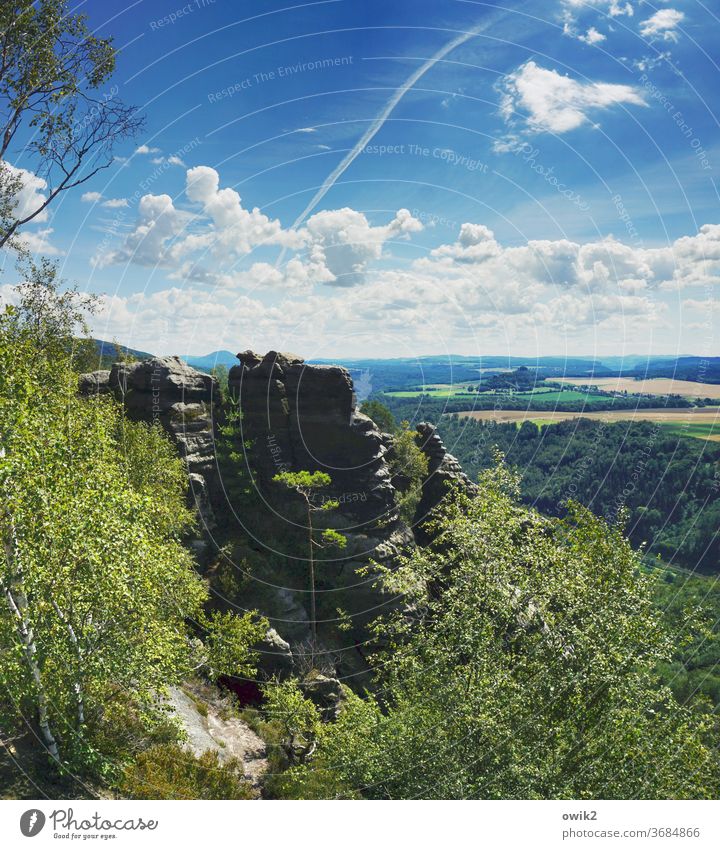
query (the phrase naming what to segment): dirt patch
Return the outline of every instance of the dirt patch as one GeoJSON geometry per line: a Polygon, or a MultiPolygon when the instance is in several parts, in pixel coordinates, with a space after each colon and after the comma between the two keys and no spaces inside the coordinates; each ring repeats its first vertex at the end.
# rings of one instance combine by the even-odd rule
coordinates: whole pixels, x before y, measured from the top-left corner
{"type": "Polygon", "coordinates": [[[172,688],[170,692],[170,702],[188,737],[185,747],[198,756],[209,750],[217,752],[221,761],[236,759],[243,764],[246,779],[256,786],[268,766],[265,743],[244,721],[230,714],[220,700],[197,688],[188,685],[182,688],[172,688]]]}

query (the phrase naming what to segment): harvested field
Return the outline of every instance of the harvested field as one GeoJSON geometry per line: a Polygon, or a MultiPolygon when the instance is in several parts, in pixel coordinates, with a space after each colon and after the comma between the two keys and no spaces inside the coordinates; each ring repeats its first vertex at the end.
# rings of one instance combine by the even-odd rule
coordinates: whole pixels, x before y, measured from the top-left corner
{"type": "Polygon", "coordinates": [[[684,397],[720,399],[720,384],[708,384],[682,380],[675,380],[668,378],[651,378],[643,380],[635,380],[631,378],[620,377],[587,378],[581,377],[550,378],[554,382],[580,386],[591,386],[607,391],[627,392],[631,394],[646,394],[663,395],[676,394],[684,397]]]}
{"type": "Polygon", "coordinates": [[[704,408],[655,408],[631,410],[584,412],[536,411],[538,410],[514,411],[498,410],[472,411],[457,413],[462,417],[470,417],[478,420],[499,423],[531,421],[541,425],[578,418],[586,418],[608,422],[633,421],[650,421],[673,426],[672,431],[681,435],[685,429],[688,436],[695,436],[720,442],[720,407],[706,407],[704,408]]]}

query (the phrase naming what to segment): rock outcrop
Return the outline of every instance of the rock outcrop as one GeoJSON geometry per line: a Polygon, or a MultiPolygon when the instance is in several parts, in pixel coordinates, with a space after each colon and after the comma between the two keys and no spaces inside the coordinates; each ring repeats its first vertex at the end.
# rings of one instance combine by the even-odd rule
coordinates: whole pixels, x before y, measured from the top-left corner
{"type": "Polygon", "coordinates": [[[242,766],[245,779],[257,787],[268,766],[266,745],[260,737],[242,720],[232,715],[227,702],[220,693],[209,688],[187,683],[184,687],[170,687],[169,692],[169,705],[185,734],[184,747],[198,757],[209,751],[217,753],[219,761],[223,763],[234,761],[242,766]]]}
{"type": "MultiPolygon", "coordinates": [[[[283,540],[306,540],[306,514],[302,502],[272,480],[283,471],[323,471],[331,477],[331,486],[317,494],[316,506],[327,500],[337,501],[338,507],[326,513],[315,513],[314,521],[321,527],[334,527],[348,540],[344,550],[317,551],[318,620],[334,624],[319,631],[336,631],[338,608],[351,617],[350,649],[341,649],[340,663],[355,652],[354,645],[367,639],[365,627],[390,601],[370,575],[359,576],[358,569],[372,560],[389,563],[401,549],[413,543],[412,532],[399,518],[396,495],[387,458],[387,438],[370,419],[357,411],[352,381],[346,369],[335,366],[308,365],[297,355],[272,351],[263,356],[248,350],[238,355],[239,364],[229,371],[229,389],[241,408],[242,443],[247,446],[247,467],[253,471],[253,487],[273,518],[271,531],[265,526],[275,552],[283,540]]],[[[296,555],[292,561],[297,580],[276,591],[276,614],[278,631],[301,642],[302,617],[289,611],[289,605],[308,606],[307,563],[296,555]]],[[[309,624],[305,618],[306,640],[309,636],[309,624]]]]}
{"type": "Polygon", "coordinates": [[[218,396],[217,382],[213,378],[190,367],[178,357],[163,357],[128,363],[115,363],[110,371],[100,371],[80,376],[79,391],[85,395],[112,392],[124,405],[130,419],[159,423],[170,434],[187,466],[192,500],[204,524],[209,528],[215,524],[212,504],[218,487],[214,440],[214,402],[218,396]]]}
{"type": "Polygon", "coordinates": [[[434,425],[424,422],[416,426],[418,436],[417,441],[419,446],[428,459],[428,475],[423,483],[422,494],[415,513],[414,524],[416,540],[421,544],[425,544],[431,539],[425,524],[432,517],[433,512],[454,487],[469,495],[477,493],[477,485],[472,482],[463,471],[461,465],[454,456],[448,453],[434,425]]]}
{"type": "Polygon", "coordinates": [[[230,391],[239,401],[242,412],[243,435],[253,442],[251,461],[260,486],[268,489],[273,476],[287,470],[325,471],[332,479],[331,489],[323,495],[340,501],[339,512],[348,519],[352,528],[362,532],[381,522],[391,526],[398,522],[397,507],[382,434],[370,419],[356,410],[352,381],[346,369],[336,366],[307,365],[300,356],[272,351],[261,357],[249,350],[237,356],[241,363],[231,369],[229,375],[230,391]]]}
{"type": "Polygon", "coordinates": [[[343,367],[306,364],[301,356],[271,351],[263,356],[245,350],[229,373],[229,392],[241,408],[233,461],[220,467],[226,479],[221,481],[216,452],[216,422],[223,418],[216,381],[174,357],[154,358],[129,364],[116,363],[111,370],[81,376],[80,391],[86,395],[111,392],[123,402],[130,418],[161,424],[171,436],[187,466],[194,502],[207,529],[216,525],[238,550],[237,562],[251,565],[230,569],[245,577],[225,603],[236,609],[256,609],[269,618],[272,627],[260,650],[260,679],[302,673],[309,661],[321,656],[326,669],[350,676],[362,675],[369,634],[366,625],[398,600],[385,594],[371,564],[391,565],[399,553],[430,540],[424,523],[454,484],[471,494],[475,489],[454,457],[447,452],[432,424],[417,425],[417,441],[430,463],[412,530],[399,518],[398,495],[409,483],[391,472],[392,438],[357,410],[352,380],[343,367]],[[312,512],[315,529],[334,528],[346,538],[346,547],[315,550],[315,581],[319,645],[310,645],[307,509],[301,498],[272,480],[280,471],[325,471],[332,484],[312,497],[316,508],[328,499],[338,503],[332,510],[312,512]],[[346,632],[337,628],[341,619],[352,624],[346,632]],[[235,477],[243,476],[242,486],[232,490],[235,477]]]}
{"type": "Polygon", "coordinates": [[[81,395],[88,396],[102,394],[107,394],[111,391],[109,383],[110,374],[110,370],[100,370],[80,375],[79,382],[79,391],[81,395]]]}

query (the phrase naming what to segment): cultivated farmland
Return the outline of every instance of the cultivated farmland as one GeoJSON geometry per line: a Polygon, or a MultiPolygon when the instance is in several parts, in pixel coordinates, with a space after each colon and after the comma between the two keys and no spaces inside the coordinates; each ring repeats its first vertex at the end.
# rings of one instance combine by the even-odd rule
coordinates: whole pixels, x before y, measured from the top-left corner
{"type": "Polygon", "coordinates": [[[633,421],[652,421],[677,434],[720,441],[720,406],[700,408],[656,408],[590,412],[533,411],[484,410],[457,413],[459,417],[468,417],[482,421],[499,423],[531,421],[541,425],[577,418],[586,418],[608,422],[633,421]]]}
{"type": "Polygon", "coordinates": [[[591,386],[608,392],[621,392],[626,391],[631,394],[669,395],[673,394],[691,398],[705,398],[720,399],[720,384],[710,384],[666,378],[652,378],[641,380],[623,377],[582,378],[574,377],[552,378],[553,382],[568,384],[575,386],[591,386]]]}

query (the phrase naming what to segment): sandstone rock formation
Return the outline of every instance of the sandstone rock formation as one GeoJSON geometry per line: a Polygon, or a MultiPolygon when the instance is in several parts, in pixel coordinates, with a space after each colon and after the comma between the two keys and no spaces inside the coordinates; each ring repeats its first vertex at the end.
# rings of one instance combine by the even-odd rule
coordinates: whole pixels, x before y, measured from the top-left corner
{"type": "Polygon", "coordinates": [[[237,356],[241,363],[231,369],[229,375],[230,390],[241,403],[244,434],[253,442],[252,465],[256,471],[259,485],[267,487],[273,476],[282,471],[303,469],[328,472],[332,479],[330,496],[340,501],[340,513],[347,517],[351,528],[364,531],[380,522],[390,525],[397,523],[398,516],[383,436],[371,420],[356,410],[352,381],[346,369],[335,366],[307,365],[300,356],[271,351],[261,358],[253,352],[247,351],[237,356]]]}
{"type": "Polygon", "coordinates": [[[471,494],[475,489],[453,456],[447,453],[432,424],[417,425],[417,441],[430,463],[412,530],[398,517],[398,492],[404,481],[392,477],[389,462],[393,439],[357,410],[352,380],[344,367],[306,364],[301,356],[271,351],[263,356],[245,350],[229,373],[229,388],[242,413],[237,451],[242,462],[221,467],[223,476],[249,475],[252,503],[236,504],[226,494],[231,480],[221,480],[216,455],[216,422],[223,418],[216,381],[174,357],[154,358],[130,364],[116,363],[111,370],[81,376],[80,391],[87,395],[110,392],[123,402],[130,418],[161,424],[171,436],[187,466],[194,502],[208,530],[216,526],[252,561],[252,573],[228,604],[239,609],[257,609],[269,618],[272,629],[261,647],[260,678],[286,675],[320,652],[341,675],[361,675],[369,636],[367,624],[399,599],[388,597],[375,579],[371,561],[389,566],[400,552],[429,539],[423,523],[448,492],[448,484],[458,485],[471,494]],[[332,485],[316,497],[338,501],[338,508],[314,514],[319,526],[338,529],[348,541],[345,548],[316,552],[316,584],[320,646],[310,646],[306,513],[302,500],[272,480],[280,471],[326,471],[332,485]],[[339,632],[339,617],[349,615],[350,631],[339,632]]]}
{"type": "Polygon", "coordinates": [[[208,528],[215,524],[212,503],[218,484],[215,457],[213,404],[218,395],[217,383],[212,377],[192,369],[178,357],[163,357],[128,363],[115,363],[110,371],[100,371],[80,376],[79,391],[87,396],[96,393],[111,392],[124,404],[127,414],[131,419],[159,423],[170,434],[187,466],[193,501],[203,522],[208,528]]]}
{"type": "Polygon", "coordinates": [[[424,422],[416,425],[418,445],[428,458],[428,475],[423,483],[421,499],[417,507],[414,520],[415,538],[421,544],[426,544],[429,540],[429,535],[424,523],[431,517],[434,510],[455,486],[470,496],[477,491],[477,487],[464,473],[460,464],[454,456],[448,453],[433,424],[424,422]]]}
{"type": "MultiPolygon", "coordinates": [[[[325,471],[333,481],[327,491],[318,494],[318,499],[338,501],[338,508],[321,516],[327,525],[339,529],[348,541],[345,550],[318,554],[318,603],[322,618],[336,621],[338,608],[349,614],[354,625],[349,636],[350,645],[340,649],[345,661],[356,652],[354,645],[368,638],[364,628],[390,601],[369,574],[361,577],[357,570],[372,560],[389,563],[402,548],[412,543],[412,532],[399,519],[396,497],[387,460],[387,439],[370,419],[357,411],[351,378],[345,368],[306,364],[300,356],[272,351],[261,357],[250,350],[237,355],[240,363],[229,371],[229,389],[240,405],[243,444],[249,445],[246,465],[254,471],[253,485],[274,518],[272,534],[275,540],[304,535],[305,516],[300,504],[272,478],[282,471],[325,471]]],[[[308,608],[306,565],[302,558],[293,561],[297,582],[276,592],[277,616],[280,633],[289,638],[288,627],[301,642],[301,618],[288,613],[289,600],[308,608]]],[[[337,629],[335,623],[324,632],[337,629]]]]}

